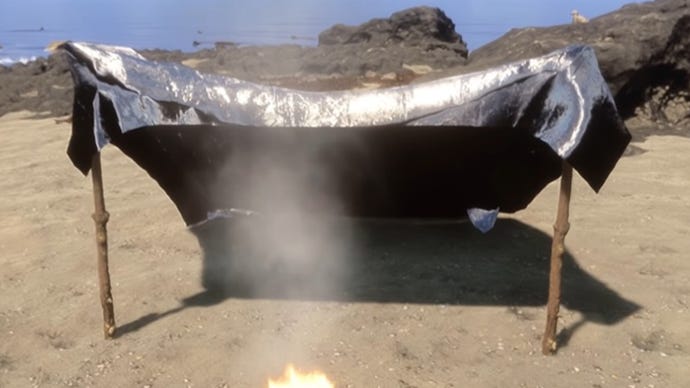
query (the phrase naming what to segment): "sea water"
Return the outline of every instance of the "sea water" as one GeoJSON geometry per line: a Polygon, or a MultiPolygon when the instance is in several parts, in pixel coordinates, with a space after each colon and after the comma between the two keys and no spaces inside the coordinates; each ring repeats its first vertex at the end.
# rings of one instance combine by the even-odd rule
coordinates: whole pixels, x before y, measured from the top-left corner
{"type": "Polygon", "coordinates": [[[44,49],[51,42],[62,40],[86,41],[128,46],[139,49],[154,48],[190,51],[212,46],[215,41],[230,41],[240,44],[252,45],[285,44],[316,45],[319,32],[337,23],[356,25],[373,18],[384,18],[399,10],[418,5],[427,5],[441,8],[454,21],[457,31],[472,50],[499,37],[514,27],[543,26],[570,23],[570,11],[575,8],[582,14],[591,18],[617,9],[627,1],[619,0],[401,0],[141,0],[0,0],[0,64],[6,65],[47,55],[44,49]]]}

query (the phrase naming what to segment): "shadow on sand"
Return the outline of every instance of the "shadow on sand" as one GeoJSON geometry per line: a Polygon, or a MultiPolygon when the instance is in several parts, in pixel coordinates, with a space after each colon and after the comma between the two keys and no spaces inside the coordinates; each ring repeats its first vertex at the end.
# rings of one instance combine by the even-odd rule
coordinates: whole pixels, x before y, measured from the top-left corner
{"type": "MultiPolygon", "coordinates": [[[[470,305],[535,306],[546,305],[551,236],[516,220],[500,219],[493,230],[485,235],[478,232],[467,222],[350,221],[357,243],[347,258],[347,272],[342,265],[315,266],[307,271],[291,272],[275,266],[261,267],[232,264],[239,262],[257,262],[255,258],[228,248],[229,221],[219,220],[191,229],[198,239],[204,253],[203,281],[207,291],[185,298],[179,307],[162,313],[150,314],[117,328],[119,336],[135,331],[155,321],[189,307],[211,306],[230,298],[255,298],[392,303],[470,305]]],[[[582,269],[572,255],[567,252],[564,256],[562,305],[582,313],[583,320],[563,329],[559,336],[561,346],[565,345],[576,330],[587,321],[612,325],[635,313],[641,306],[626,299],[582,269]]]]}

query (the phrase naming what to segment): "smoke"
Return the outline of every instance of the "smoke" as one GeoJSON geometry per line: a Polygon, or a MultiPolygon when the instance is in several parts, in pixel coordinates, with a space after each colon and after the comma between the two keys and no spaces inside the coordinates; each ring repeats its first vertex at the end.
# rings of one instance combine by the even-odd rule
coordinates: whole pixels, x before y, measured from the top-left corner
{"type": "Polygon", "coordinates": [[[204,284],[207,288],[220,289],[232,297],[334,299],[341,294],[349,273],[348,258],[355,251],[351,224],[338,215],[343,214],[343,206],[332,172],[324,161],[324,143],[306,143],[288,129],[282,128],[286,133],[269,132],[268,136],[251,137],[234,145],[231,156],[220,174],[215,194],[219,196],[218,203],[230,204],[236,211],[227,219],[213,221],[202,227],[202,233],[198,233],[205,255],[204,284]]]}

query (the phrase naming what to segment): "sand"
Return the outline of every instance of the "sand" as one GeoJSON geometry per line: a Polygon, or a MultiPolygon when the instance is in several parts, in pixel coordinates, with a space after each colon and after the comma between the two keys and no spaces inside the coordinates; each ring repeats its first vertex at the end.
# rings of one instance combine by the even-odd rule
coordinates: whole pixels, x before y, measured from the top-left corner
{"type": "Polygon", "coordinates": [[[0,387],[60,386],[133,387],[266,387],[268,377],[277,377],[289,361],[304,370],[321,369],[340,387],[690,387],[690,312],[690,138],[654,135],[633,144],[644,152],[623,158],[600,194],[595,194],[576,176],[565,272],[564,299],[560,322],[562,348],[554,358],[541,355],[540,338],[544,323],[549,241],[557,194],[557,183],[551,184],[526,210],[500,219],[495,230],[483,236],[463,223],[362,225],[359,245],[352,250],[353,275],[340,296],[307,295],[293,301],[276,294],[258,298],[237,295],[217,299],[203,293],[199,280],[204,257],[195,237],[185,227],[173,204],[147,175],[112,146],[102,153],[109,222],[112,281],[119,335],[115,340],[104,340],[98,298],[90,180],[73,168],[65,153],[70,127],[50,119],[32,119],[30,113],[22,112],[1,116],[0,220],[0,387]]]}

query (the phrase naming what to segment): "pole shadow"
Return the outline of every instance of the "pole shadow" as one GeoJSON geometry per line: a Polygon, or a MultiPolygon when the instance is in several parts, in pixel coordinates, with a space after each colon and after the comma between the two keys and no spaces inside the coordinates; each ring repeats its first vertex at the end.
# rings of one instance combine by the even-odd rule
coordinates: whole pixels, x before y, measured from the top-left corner
{"type": "MultiPolygon", "coordinates": [[[[230,298],[254,298],[391,303],[468,305],[541,306],[547,303],[551,236],[517,220],[501,218],[489,233],[481,234],[468,222],[422,222],[402,220],[343,220],[351,232],[351,249],[334,263],[324,259],[325,265],[313,262],[306,272],[303,266],[296,271],[263,259],[231,245],[236,219],[218,219],[190,229],[198,239],[203,252],[202,282],[207,290],[184,299],[179,307],[157,314],[149,314],[118,328],[118,336],[132,332],[160,319],[190,307],[212,306],[230,298]]],[[[564,346],[579,328],[587,322],[614,325],[637,311],[641,306],[625,298],[581,268],[572,254],[566,250],[563,260],[562,306],[582,313],[582,320],[562,329],[559,335],[559,343],[564,346]]],[[[323,252],[323,258],[327,258],[330,252],[323,252]]]]}

